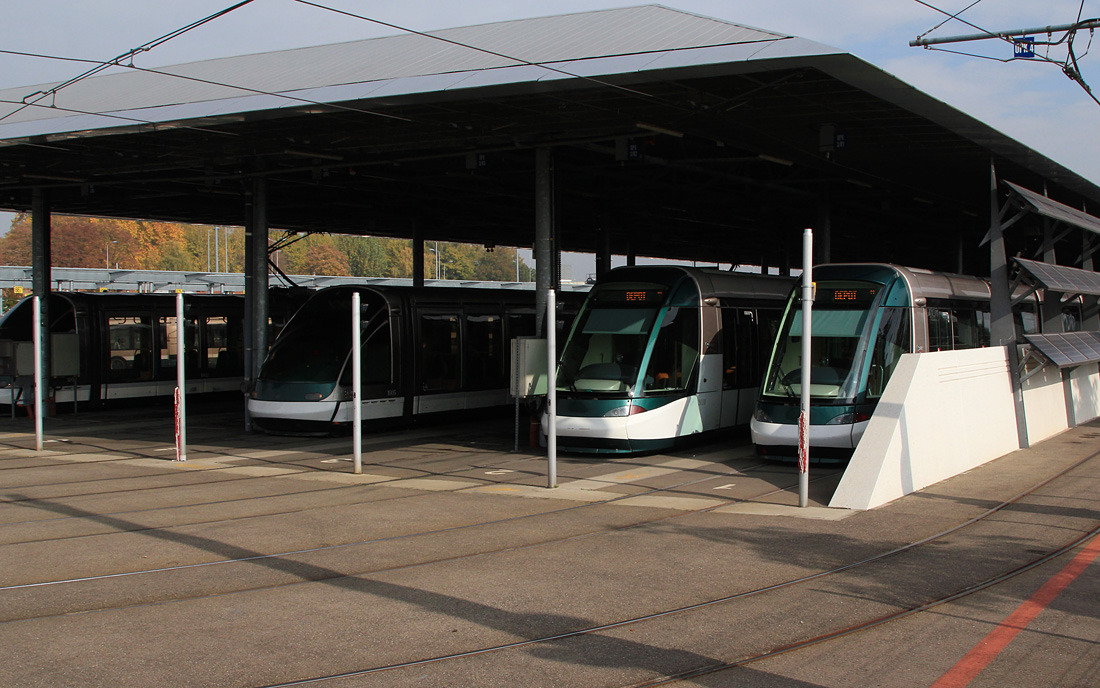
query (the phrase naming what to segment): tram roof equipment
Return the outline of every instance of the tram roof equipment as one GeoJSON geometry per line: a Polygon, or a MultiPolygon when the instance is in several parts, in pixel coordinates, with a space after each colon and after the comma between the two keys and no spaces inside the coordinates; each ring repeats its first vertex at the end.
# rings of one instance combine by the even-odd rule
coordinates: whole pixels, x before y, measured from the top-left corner
{"type": "MultiPolygon", "coordinates": [[[[529,246],[532,230],[534,149],[554,148],[557,240],[563,250],[592,251],[598,229],[637,255],[779,266],[797,252],[802,228],[815,225],[825,206],[831,219],[833,260],[881,260],[956,268],[946,244],[974,245],[987,227],[990,162],[999,174],[1071,204],[1100,203],[1100,187],[963,112],[958,111],[849,53],[805,39],[652,5],[496,23],[198,62],[153,70],[123,69],[76,83],[0,121],[0,208],[30,210],[35,190],[48,190],[51,212],[241,225],[252,179],[268,179],[268,225],[284,229],[409,237],[415,221],[426,239],[529,246]]],[[[48,85],[0,91],[0,100],[18,103],[48,85]]],[[[982,257],[976,252],[967,258],[980,270],[982,257]]]]}

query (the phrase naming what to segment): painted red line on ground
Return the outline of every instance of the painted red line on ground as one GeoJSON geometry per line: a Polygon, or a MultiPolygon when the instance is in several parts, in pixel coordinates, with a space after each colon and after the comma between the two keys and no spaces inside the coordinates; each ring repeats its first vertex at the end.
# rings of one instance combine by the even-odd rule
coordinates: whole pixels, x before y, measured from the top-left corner
{"type": "Polygon", "coordinates": [[[1096,538],[1059,572],[1047,581],[1043,586],[991,632],[933,684],[932,688],[962,688],[967,685],[997,657],[1000,652],[1046,608],[1065,588],[1083,572],[1088,565],[1100,555],[1100,538],[1096,538]]]}

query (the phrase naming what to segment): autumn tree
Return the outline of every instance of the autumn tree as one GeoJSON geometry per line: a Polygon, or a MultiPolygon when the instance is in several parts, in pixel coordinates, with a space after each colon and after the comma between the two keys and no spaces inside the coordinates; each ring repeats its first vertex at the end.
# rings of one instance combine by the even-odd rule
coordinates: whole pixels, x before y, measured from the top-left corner
{"type": "Polygon", "coordinates": [[[330,241],[314,241],[307,249],[304,257],[305,261],[306,274],[336,276],[349,274],[349,268],[347,256],[339,251],[329,237],[324,237],[330,241]]]}
{"type": "MultiPolygon", "coordinates": [[[[51,219],[51,263],[56,267],[102,268],[107,266],[127,269],[193,271],[219,270],[223,272],[242,272],[244,267],[245,233],[242,227],[195,225],[152,221],[53,215],[51,219]]],[[[281,270],[289,274],[310,274],[393,277],[408,278],[412,276],[412,242],[404,239],[324,234],[316,233],[287,244],[277,252],[276,259],[281,270]]],[[[450,279],[511,281],[516,277],[516,251],[509,247],[497,247],[489,251],[484,246],[432,241],[425,249],[424,263],[426,276],[435,276],[436,254],[432,251],[438,247],[441,275],[450,279]]],[[[31,218],[29,212],[16,215],[8,235],[0,238],[0,264],[28,266],[31,262],[31,218]]],[[[520,261],[520,279],[526,281],[532,280],[532,270],[520,261]]]]}

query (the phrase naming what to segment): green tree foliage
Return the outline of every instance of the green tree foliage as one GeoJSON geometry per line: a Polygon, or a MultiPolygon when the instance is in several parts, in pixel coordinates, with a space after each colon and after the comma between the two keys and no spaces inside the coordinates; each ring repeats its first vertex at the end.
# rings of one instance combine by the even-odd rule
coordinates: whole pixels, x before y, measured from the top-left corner
{"type": "MultiPolygon", "coordinates": [[[[203,271],[242,272],[244,264],[245,233],[241,227],[194,225],[148,221],[54,215],[51,219],[51,263],[56,267],[104,268],[186,271],[203,271]]],[[[412,241],[400,239],[343,235],[311,234],[287,245],[270,257],[284,273],[291,274],[370,276],[412,278],[413,260],[412,241]]],[[[424,259],[425,277],[430,279],[436,276],[436,248],[439,252],[439,277],[452,280],[514,281],[517,269],[516,250],[509,247],[488,248],[476,245],[445,242],[426,242],[424,259]]],[[[0,238],[0,265],[29,265],[31,261],[31,218],[29,212],[16,215],[8,234],[0,238]]],[[[521,281],[533,281],[533,270],[519,260],[519,273],[521,281]]]]}

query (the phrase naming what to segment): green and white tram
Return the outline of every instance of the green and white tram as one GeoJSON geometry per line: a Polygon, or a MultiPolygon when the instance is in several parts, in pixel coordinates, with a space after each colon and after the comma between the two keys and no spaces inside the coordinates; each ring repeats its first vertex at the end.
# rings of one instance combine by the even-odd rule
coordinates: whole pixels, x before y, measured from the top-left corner
{"type": "MultiPolygon", "coordinates": [[[[557,446],[564,451],[595,453],[627,453],[658,450],[698,434],[748,423],[754,407],[767,352],[773,340],[781,311],[793,279],[679,266],[638,266],[613,269],[595,284],[576,319],[562,355],[556,377],[557,402],[556,417],[557,446]]],[[[543,437],[548,429],[545,413],[542,419],[543,437]]]]}
{"type": "MultiPolygon", "coordinates": [[[[813,307],[810,376],[811,457],[846,459],[858,443],[902,354],[985,347],[990,345],[990,289],[985,279],[885,264],[830,264],[814,267],[815,299],[813,307]]],[[[790,296],[750,427],[753,442],[760,456],[793,456],[797,452],[802,370],[801,352],[802,314],[799,289],[790,296]]],[[[1017,329],[1031,333],[1037,328],[1034,299],[1016,311],[1017,329]]]]}

